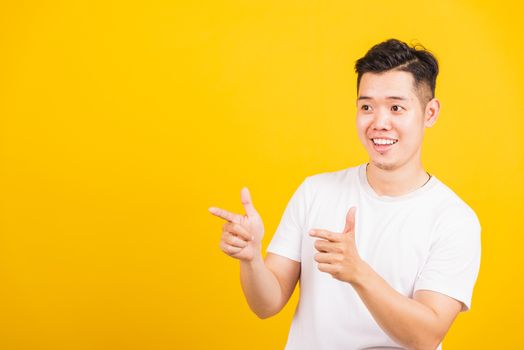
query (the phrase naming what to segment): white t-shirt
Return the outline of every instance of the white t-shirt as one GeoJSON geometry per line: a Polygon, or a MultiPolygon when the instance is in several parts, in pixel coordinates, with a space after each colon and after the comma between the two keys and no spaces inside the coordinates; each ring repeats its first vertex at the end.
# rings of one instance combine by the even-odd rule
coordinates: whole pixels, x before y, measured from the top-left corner
{"type": "Polygon", "coordinates": [[[442,293],[463,302],[462,312],[470,308],[473,288],[477,278],[480,262],[480,225],[475,212],[450,189],[434,176],[421,188],[401,196],[379,196],[367,182],[366,164],[334,172],[324,173],[307,177],[294,193],[285,210],[279,225],[266,251],[301,262],[300,296],[289,334],[286,349],[291,350],[323,349],[334,350],[368,349],[383,347],[401,348],[377,324],[351,285],[333,278],[330,274],[319,271],[313,257],[317,251],[314,247],[315,238],[309,236],[308,230],[314,228],[340,232],[344,229],[346,213],[352,205],[357,207],[355,229],[356,244],[360,257],[365,261],[396,290],[405,296],[412,297],[416,290],[423,289],[442,293]]]}

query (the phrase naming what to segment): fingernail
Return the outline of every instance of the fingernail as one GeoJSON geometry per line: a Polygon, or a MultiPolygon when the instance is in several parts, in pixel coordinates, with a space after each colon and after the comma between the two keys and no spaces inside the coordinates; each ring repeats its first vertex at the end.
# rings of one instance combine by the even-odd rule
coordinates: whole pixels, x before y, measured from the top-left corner
{"type": "Polygon", "coordinates": [[[310,229],[308,233],[311,235],[314,235],[315,233],[315,232],[312,228],[311,231],[310,229]]]}

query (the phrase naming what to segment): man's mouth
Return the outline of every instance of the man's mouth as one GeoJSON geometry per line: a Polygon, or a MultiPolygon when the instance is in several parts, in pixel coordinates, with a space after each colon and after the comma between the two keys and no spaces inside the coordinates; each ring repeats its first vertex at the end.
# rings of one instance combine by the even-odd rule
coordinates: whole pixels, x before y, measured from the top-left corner
{"type": "Polygon", "coordinates": [[[382,153],[388,150],[393,147],[393,145],[397,143],[398,139],[375,138],[372,138],[373,146],[374,144],[374,149],[378,152],[382,153]]]}
{"type": "Polygon", "coordinates": [[[373,138],[372,140],[375,145],[390,145],[394,144],[398,142],[398,139],[389,139],[377,138],[373,138]]]}

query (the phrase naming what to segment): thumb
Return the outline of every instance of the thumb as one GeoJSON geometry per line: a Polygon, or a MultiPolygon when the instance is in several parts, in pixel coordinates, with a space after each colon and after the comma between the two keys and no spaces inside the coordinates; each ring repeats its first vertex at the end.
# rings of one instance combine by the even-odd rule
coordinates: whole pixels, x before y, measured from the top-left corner
{"type": "Polygon", "coordinates": [[[345,227],[343,233],[354,233],[355,223],[355,217],[356,207],[351,207],[347,213],[346,218],[346,222],[345,227]]]}
{"type": "Polygon", "coordinates": [[[247,216],[250,216],[258,214],[252,203],[252,201],[250,193],[247,187],[243,187],[241,191],[241,201],[244,207],[247,216]]]}

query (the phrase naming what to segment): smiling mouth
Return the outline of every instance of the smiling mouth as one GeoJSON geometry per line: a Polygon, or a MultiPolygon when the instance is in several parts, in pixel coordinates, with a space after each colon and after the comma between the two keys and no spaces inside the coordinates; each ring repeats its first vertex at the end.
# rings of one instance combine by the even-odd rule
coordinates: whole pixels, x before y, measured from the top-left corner
{"type": "Polygon", "coordinates": [[[374,138],[372,139],[371,139],[374,144],[374,145],[381,146],[385,146],[392,145],[398,142],[398,139],[386,139],[378,138],[374,138]]]}

